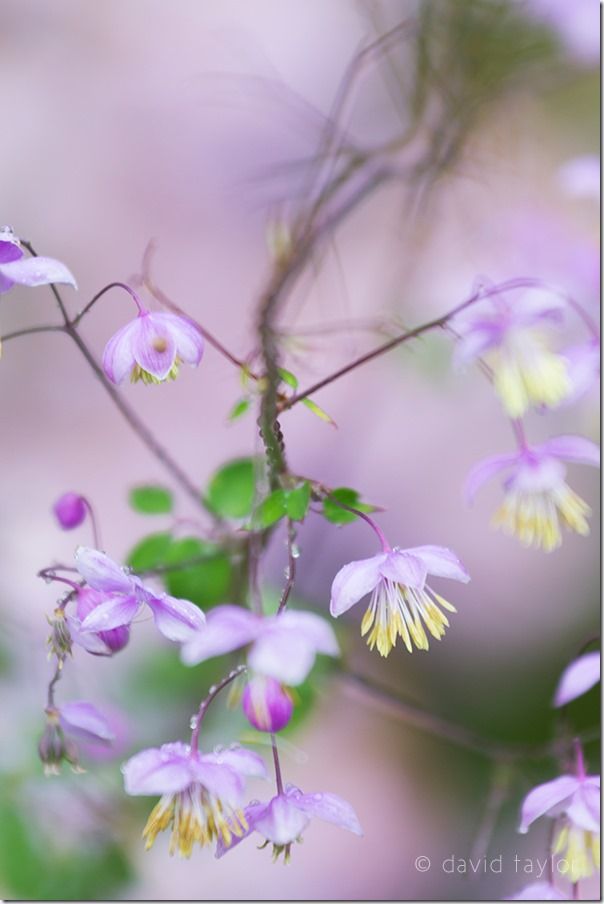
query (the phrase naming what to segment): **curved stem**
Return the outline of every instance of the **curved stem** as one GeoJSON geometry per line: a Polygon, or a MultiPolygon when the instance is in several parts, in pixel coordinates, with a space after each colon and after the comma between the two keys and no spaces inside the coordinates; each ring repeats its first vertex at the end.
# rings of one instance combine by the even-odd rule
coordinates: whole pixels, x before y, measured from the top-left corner
{"type": "Polygon", "coordinates": [[[330,501],[339,507],[352,513],[365,521],[377,535],[382,547],[383,552],[388,553],[392,551],[392,549],[384,533],[379,526],[376,521],[367,514],[336,499],[327,491],[330,501]]]}
{"type": "Polygon", "coordinates": [[[113,288],[120,288],[126,291],[133,299],[137,307],[139,314],[143,313],[144,309],[136,292],[126,284],[121,282],[112,282],[99,291],[83,309],[75,316],[71,322],[72,327],[77,326],[81,320],[93,307],[100,298],[113,288]]]}
{"type": "Polygon", "coordinates": [[[86,497],[82,497],[85,506],[89,514],[91,523],[94,545],[96,549],[101,549],[102,544],[101,543],[100,533],[93,507],[90,502],[86,497]]]}
{"type": "Polygon", "coordinates": [[[24,336],[42,333],[53,332],[60,332],[64,331],[64,325],[39,325],[41,326],[36,326],[17,330],[0,337],[0,345],[10,340],[24,336]]]}
{"type": "Polygon", "coordinates": [[[38,573],[38,577],[39,577],[46,581],[54,581],[61,582],[69,586],[77,592],[81,590],[82,585],[75,582],[70,579],[57,575],[54,569],[51,567],[42,569],[38,573]]]}
{"type": "Polygon", "coordinates": [[[211,688],[207,696],[200,705],[192,732],[190,746],[192,755],[198,750],[199,744],[199,738],[202,722],[209,707],[212,702],[221,691],[240,675],[247,670],[246,664],[241,664],[234,669],[216,685],[211,688]]]}

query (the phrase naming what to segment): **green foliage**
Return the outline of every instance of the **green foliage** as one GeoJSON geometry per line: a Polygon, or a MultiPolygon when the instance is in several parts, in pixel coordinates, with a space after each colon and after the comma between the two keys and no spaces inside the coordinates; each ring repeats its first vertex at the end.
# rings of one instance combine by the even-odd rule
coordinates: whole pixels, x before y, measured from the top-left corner
{"type": "Polygon", "coordinates": [[[310,503],[311,491],[309,481],[305,481],[297,487],[286,492],[285,497],[285,505],[287,516],[294,521],[299,521],[303,520],[307,512],[310,503]]]}
{"type": "Polygon", "coordinates": [[[287,385],[295,391],[300,383],[293,373],[283,368],[279,368],[278,371],[281,378],[287,385]]]}
{"type": "Polygon", "coordinates": [[[151,534],[145,537],[132,549],[127,558],[127,563],[135,572],[141,572],[153,569],[164,564],[168,550],[172,543],[172,535],[168,532],[160,532],[151,534]]]}
{"type": "Polygon", "coordinates": [[[256,464],[253,458],[241,458],[230,461],[215,472],[208,485],[206,496],[206,502],[215,513],[223,518],[238,519],[245,518],[251,514],[255,491],[255,472],[256,464]]]}
{"type": "Polygon", "coordinates": [[[129,497],[129,501],[132,508],[136,511],[142,514],[166,514],[171,512],[173,507],[173,498],[171,492],[166,488],[154,485],[142,485],[131,489],[129,497]]]}
{"type": "Polygon", "coordinates": [[[312,400],[308,398],[301,399],[303,405],[304,405],[314,414],[320,419],[334,426],[336,426],[335,422],[328,413],[312,400]]]}
{"type": "Polygon", "coordinates": [[[251,400],[247,398],[241,398],[233,406],[228,416],[228,421],[235,421],[244,415],[251,408],[251,400]]]}
{"type": "Polygon", "coordinates": [[[267,496],[258,507],[253,518],[254,527],[259,528],[267,528],[271,526],[287,514],[286,504],[286,495],[284,489],[277,489],[267,496]]]}
{"type": "Polygon", "coordinates": [[[338,503],[342,503],[363,512],[368,513],[376,510],[375,506],[360,502],[360,494],[355,490],[348,487],[341,487],[333,490],[323,501],[323,514],[326,519],[332,523],[340,525],[349,524],[356,520],[358,516],[351,512],[341,507],[338,503]]]}

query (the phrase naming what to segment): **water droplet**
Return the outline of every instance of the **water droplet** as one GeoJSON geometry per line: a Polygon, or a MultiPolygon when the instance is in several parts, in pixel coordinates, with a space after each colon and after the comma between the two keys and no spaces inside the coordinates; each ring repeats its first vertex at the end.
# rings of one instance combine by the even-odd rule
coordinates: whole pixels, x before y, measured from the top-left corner
{"type": "Polygon", "coordinates": [[[208,691],[208,695],[212,695],[216,693],[217,689],[216,685],[211,685],[208,691]]]}
{"type": "Polygon", "coordinates": [[[126,772],[126,764],[124,763],[120,765],[120,772],[123,774],[127,773],[126,772]]]}
{"type": "Polygon", "coordinates": [[[189,726],[191,730],[195,730],[197,728],[198,722],[198,715],[194,715],[190,718],[189,722],[189,726]]]}
{"type": "Polygon", "coordinates": [[[250,803],[249,806],[258,806],[260,803],[261,802],[257,799],[253,799],[250,803]]]}
{"type": "Polygon", "coordinates": [[[225,749],[223,745],[216,745],[214,748],[214,754],[219,755],[223,753],[225,749]]]}
{"type": "Polygon", "coordinates": [[[297,544],[293,544],[291,548],[291,554],[292,558],[297,559],[300,557],[301,553],[299,546],[297,544]]]}

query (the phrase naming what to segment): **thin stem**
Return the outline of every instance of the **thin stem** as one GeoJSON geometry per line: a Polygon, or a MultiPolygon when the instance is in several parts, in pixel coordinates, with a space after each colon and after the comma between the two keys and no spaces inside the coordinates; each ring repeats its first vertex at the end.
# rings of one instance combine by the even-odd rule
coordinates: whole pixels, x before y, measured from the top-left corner
{"type": "Polygon", "coordinates": [[[279,795],[282,795],[284,790],[283,785],[280,763],[275,734],[271,733],[271,741],[276,783],[277,791],[279,795]]]}
{"type": "Polygon", "coordinates": [[[523,422],[521,418],[511,419],[511,425],[519,446],[521,450],[526,450],[528,447],[527,439],[525,434],[523,422]]]}
{"type": "Polygon", "coordinates": [[[246,664],[240,664],[216,685],[211,688],[206,698],[201,702],[194,724],[191,737],[191,754],[199,750],[199,738],[202,722],[209,707],[212,702],[220,692],[240,675],[247,670],[246,664]]]}
{"type": "Polygon", "coordinates": [[[69,579],[56,574],[54,569],[52,567],[41,569],[36,575],[46,581],[61,582],[69,586],[77,592],[81,590],[82,585],[75,582],[69,579]]]}
{"type": "Polygon", "coordinates": [[[91,523],[94,545],[96,549],[101,549],[102,544],[101,543],[100,533],[97,522],[93,507],[90,502],[86,497],[82,497],[86,508],[89,514],[91,523]]]}
{"type": "Polygon", "coordinates": [[[136,292],[126,284],[121,282],[112,282],[99,291],[83,309],[75,316],[71,322],[72,327],[77,326],[82,319],[93,307],[100,298],[113,288],[120,288],[126,291],[133,299],[137,307],[139,314],[143,312],[144,309],[136,292]]]}
{"type": "Polygon", "coordinates": [[[586,778],[586,772],[583,748],[579,739],[575,738],[573,742],[575,757],[575,765],[577,777],[582,781],[586,778]]]}
{"type": "Polygon", "coordinates": [[[64,332],[64,325],[41,325],[32,327],[20,329],[0,337],[0,345],[13,339],[34,334],[52,332],[64,332]]]}
{"type": "Polygon", "coordinates": [[[277,612],[277,614],[281,614],[285,610],[290,595],[294,585],[296,574],[296,555],[294,554],[296,534],[294,523],[291,519],[287,519],[287,538],[288,558],[287,577],[285,586],[282,593],[277,612]]]}
{"type": "Polygon", "coordinates": [[[57,658],[57,663],[54,674],[49,683],[47,691],[47,708],[54,708],[55,704],[55,687],[61,678],[64,659],[57,658]]]}
{"type": "MultiPolygon", "coordinates": [[[[512,781],[513,773],[509,766],[494,762],[493,770],[489,789],[481,820],[471,849],[470,858],[474,863],[481,862],[486,857],[493,834],[512,781]]],[[[478,874],[474,873],[472,877],[476,878],[478,874]]]]}
{"type": "Polygon", "coordinates": [[[342,502],[326,491],[330,501],[337,506],[350,512],[362,519],[369,525],[376,534],[381,544],[382,548],[385,553],[391,552],[392,549],[384,533],[379,526],[376,521],[367,514],[357,509],[342,502]]]}

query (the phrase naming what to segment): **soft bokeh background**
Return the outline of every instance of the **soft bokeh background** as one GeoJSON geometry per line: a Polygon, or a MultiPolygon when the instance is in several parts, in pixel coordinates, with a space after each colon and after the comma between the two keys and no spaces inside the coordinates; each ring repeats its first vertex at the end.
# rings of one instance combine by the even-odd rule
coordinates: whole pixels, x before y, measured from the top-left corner
{"type": "MultiPolygon", "coordinates": [[[[487,854],[503,857],[503,872],[470,879],[443,871],[443,858],[470,856],[494,773],[487,760],[413,728],[339,677],[316,680],[314,705],[283,748],[286,777],[308,790],[332,790],[354,803],[366,833],[363,841],[318,822],[309,829],[286,870],[249,842],[220,863],[198,851],[188,863],[169,858],[164,838],[146,855],[138,838],[149,804],[123,800],[118,762],[131,750],[186,734],[188,720],[212,673],[185,670],[148,624],[138,626],[128,650],[112,661],[99,661],[78,651],[60,694],[92,699],[113,714],[121,736],[116,758],[100,763],[86,758],[87,774],[43,781],[35,753],[49,671],[44,645],[55,592],[34,576],[41,566],[71,557],[75,544],[91,540],[86,529],[62,535],[49,513],[56,496],[68,488],[85,493],[95,504],[106,550],[122,560],[143,533],[169,527],[168,518],[150,522],[128,509],[127,490],[136,483],[166,480],[166,475],[125,423],[67,337],[47,334],[5,344],[0,385],[4,457],[0,528],[1,688],[0,891],[4,897],[63,898],[475,899],[513,894],[529,877],[514,872],[513,857],[544,857],[548,828],[538,825],[524,838],[515,834],[519,800],[533,784],[556,774],[554,762],[523,764],[513,772],[487,854]],[[432,869],[422,875],[413,866],[418,854],[432,858],[432,869]]],[[[362,41],[418,10],[415,2],[231,0],[108,0],[98,3],[3,0],[0,41],[3,93],[2,218],[41,252],[64,260],[79,279],[79,293],[64,292],[73,313],[105,283],[137,273],[147,240],[157,236],[156,280],[170,295],[242,356],[254,347],[255,304],[269,268],[265,237],[268,219],[298,184],[290,164],[312,154],[346,66],[362,41]]],[[[379,520],[397,545],[436,543],[454,547],[472,574],[472,584],[454,589],[458,612],[444,642],[412,657],[397,649],[385,664],[363,648],[354,612],[340,635],[350,666],[436,714],[498,740],[547,741],[555,730],[549,703],[561,669],[599,628],[597,473],[571,467],[572,486],[595,507],[591,537],[566,536],[562,549],[547,557],[487,529],[500,490],[493,484],[468,511],[460,498],[463,479],[477,458],[512,448],[512,435],[489,388],[477,372],[453,375],[447,341],[433,336],[359,370],[316,397],[339,424],[334,430],[300,407],[282,418],[291,468],[331,485],[349,485],[386,510],[379,520]]],[[[459,303],[479,274],[496,280],[525,275],[550,278],[598,316],[598,201],[565,194],[557,171],[569,158],[598,151],[599,4],[594,0],[509,3],[552,47],[542,63],[482,113],[459,160],[412,210],[396,184],[384,189],[357,211],[287,305],[281,324],[294,335],[285,360],[305,384],[374,345],[380,333],[356,326],[416,324],[459,303]],[[338,333],[313,330],[339,321],[338,333]]],[[[236,371],[209,348],[202,367],[166,387],[125,386],[125,395],[202,487],[222,461],[257,449],[253,415],[228,425],[226,414],[241,392],[236,371]]],[[[326,612],[331,580],[342,563],[374,553],[374,539],[363,524],[338,529],[311,516],[301,531],[297,601],[326,612]]],[[[392,96],[379,68],[364,80],[346,125],[365,147],[397,128],[392,96]]],[[[596,391],[572,408],[529,418],[528,430],[536,440],[563,431],[599,436],[596,391]]],[[[0,304],[1,333],[57,318],[50,291],[14,289],[0,304]]],[[[84,323],[83,333],[98,357],[111,333],[134,313],[125,295],[107,295],[84,323]]],[[[246,726],[219,706],[210,727],[212,743],[239,739],[246,726]]],[[[283,538],[277,535],[262,577],[277,587],[285,564],[283,538]]],[[[571,711],[583,728],[597,717],[596,691],[571,711]]],[[[570,324],[565,339],[578,339],[581,330],[570,324]]],[[[195,514],[184,497],[178,514],[195,514]]]]}

